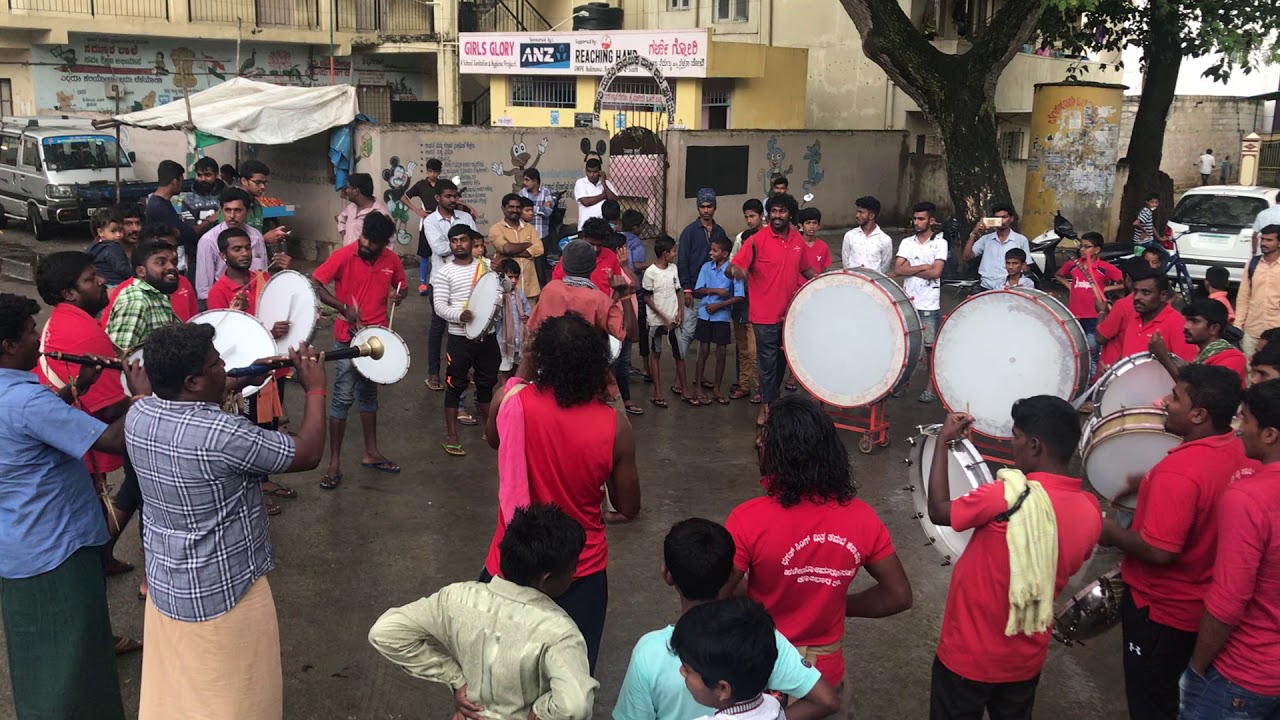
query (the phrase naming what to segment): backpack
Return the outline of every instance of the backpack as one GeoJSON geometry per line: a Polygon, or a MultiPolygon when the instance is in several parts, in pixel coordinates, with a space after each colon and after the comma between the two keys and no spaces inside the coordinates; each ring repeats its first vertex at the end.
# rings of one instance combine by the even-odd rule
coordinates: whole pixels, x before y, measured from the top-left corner
{"type": "Polygon", "coordinates": [[[1255,271],[1261,259],[1261,255],[1255,255],[1250,261],[1247,268],[1247,275],[1251,283],[1255,271]]]}

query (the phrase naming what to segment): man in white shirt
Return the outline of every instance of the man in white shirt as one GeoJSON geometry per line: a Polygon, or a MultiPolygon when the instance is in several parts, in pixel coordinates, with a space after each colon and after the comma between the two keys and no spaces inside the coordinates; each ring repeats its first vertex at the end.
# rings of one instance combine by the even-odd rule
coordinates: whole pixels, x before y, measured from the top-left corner
{"type": "Polygon", "coordinates": [[[859,197],[855,202],[855,218],[859,225],[845,234],[842,247],[842,264],[845,269],[868,268],[878,271],[886,275],[890,274],[893,261],[893,250],[891,238],[879,228],[876,221],[882,205],[875,197],[859,197]]]}
{"type": "MultiPolygon", "coordinates": [[[[440,270],[452,261],[453,254],[450,248],[450,230],[453,226],[461,224],[478,231],[474,219],[469,213],[457,208],[458,188],[450,179],[438,179],[435,184],[436,209],[422,220],[422,231],[434,257],[428,292],[429,299],[440,270]]],[[[447,323],[438,313],[434,313],[428,335],[428,372],[427,387],[434,391],[442,391],[446,388],[440,379],[440,356],[447,323]]]]}
{"type": "Polygon", "coordinates": [[[1206,149],[1205,153],[1200,156],[1198,160],[1198,168],[1201,178],[1201,184],[1206,186],[1209,182],[1209,178],[1217,164],[1211,149],[1206,149]]]}
{"type": "Polygon", "coordinates": [[[967,261],[971,261],[976,257],[981,256],[979,267],[982,289],[987,290],[1003,288],[1008,278],[1004,257],[1007,251],[1015,247],[1023,250],[1029,259],[1031,252],[1027,238],[1011,229],[1014,213],[1012,206],[1006,203],[997,203],[991,207],[991,216],[999,219],[1001,224],[996,230],[979,236],[984,230],[990,229],[982,222],[977,223],[966,242],[962,256],[967,261]]]}
{"type": "Polygon", "coordinates": [[[1264,227],[1271,225],[1280,225],[1280,196],[1278,196],[1276,204],[1265,209],[1258,214],[1255,219],[1252,226],[1252,255],[1258,255],[1262,253],[1259,248],[1260,232],[1264,227]]]}
{"type": "MultiPolygon", "coordinates": [[[[944,269],[948,251],[947,241],[944,236],[933,232],[936,208],[932,202],[921,202],[912,207],[911,219],[914,235],[906,237],[901,241],[895,262],[895,272],[901,280],[903,289],[911,300],[922,321],[926,363],[925,369],[930,378],[918,399],[922,403],[931,403],[937,399],[932,386],[931,371],[931,354],[940,318],[940,279],[944,269]]],[[[896,394],[901,394],[901,387],[896,394]]]]}
{"type": "Polygon", "coordinates": [[[575,184],[574,193],[578,211],[578,227],[580,230],[588,219],[602,217],[602,204],[606,199],[617,200],[616,190],[603,171],[600,159],[593,156],[586,161],[585,170],[585,177],[578,179],[575,184]]]}

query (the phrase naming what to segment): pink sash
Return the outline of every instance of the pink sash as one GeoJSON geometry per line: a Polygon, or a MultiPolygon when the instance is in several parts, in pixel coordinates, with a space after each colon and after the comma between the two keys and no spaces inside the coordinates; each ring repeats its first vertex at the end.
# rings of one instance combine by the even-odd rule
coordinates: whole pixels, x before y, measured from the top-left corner
{"type": "Polygon", "coordinates": [[[519,391],[529,386],[520,377],[512,377],[506,383],[504,397],[497,411],[497,425],[500,442],[498,449],[499,497],[500,520],[504,526],[509,523],[516,509],[531,504],[527,461],[525,453],[525,417],[519,391]]]}

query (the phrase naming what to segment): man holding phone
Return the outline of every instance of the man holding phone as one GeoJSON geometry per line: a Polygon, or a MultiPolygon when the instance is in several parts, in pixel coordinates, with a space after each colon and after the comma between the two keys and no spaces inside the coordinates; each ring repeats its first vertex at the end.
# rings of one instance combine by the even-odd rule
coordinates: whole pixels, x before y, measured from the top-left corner
{"type": "Polygon", "coordinates": [[[1015,216],[1012,206],[1006,203],[997,203],[991,207],[989,216],[982,219],[974,228],[967,240],[963,250],[963,258],[967,261],[971,261],[976,257],[981,257],[978,269],[981,280],[981,287],[986,291],[1003,287],[1008,275],[1005,268],[1005,255],[1010,249],[1021,248],[1030,259],[1031,252],[1027,238],[1011,228],[1015,216]]]}

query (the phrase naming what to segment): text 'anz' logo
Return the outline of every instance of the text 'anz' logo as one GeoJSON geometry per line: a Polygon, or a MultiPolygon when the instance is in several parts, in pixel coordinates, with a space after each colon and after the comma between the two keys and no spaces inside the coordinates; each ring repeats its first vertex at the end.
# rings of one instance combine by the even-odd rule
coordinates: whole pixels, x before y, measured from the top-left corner
{"type": "Polygon", "coordinates": [[[524,68],[545,69],[570,69],[570,45],[566,43],[521,43],[520,48],[520,67],[524,68]]]}

